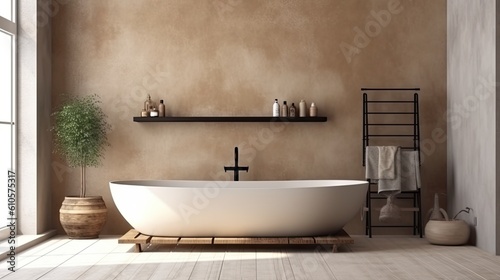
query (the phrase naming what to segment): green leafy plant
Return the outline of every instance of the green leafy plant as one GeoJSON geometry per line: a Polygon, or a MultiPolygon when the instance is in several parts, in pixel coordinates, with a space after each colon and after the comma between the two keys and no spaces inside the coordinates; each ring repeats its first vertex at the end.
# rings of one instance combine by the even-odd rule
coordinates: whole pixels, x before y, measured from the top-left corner
{"type": "Polygon", "coordinates": [[[107,117],[101,109],[99,96],[95,94],[82,97],[68,96],[59,109],[52,113],[55,119],[53,128],[55,144],[55,151],[65,158],[71,167],[81,167],[81,184],[80,197],[85,197],[86,193],[86,189],[85,168],[90,166],[97,167],[100,163],[100,159],[103,157],[106,146],[109,146],[107,136],[110,126],[107,122],[107,117]]]}

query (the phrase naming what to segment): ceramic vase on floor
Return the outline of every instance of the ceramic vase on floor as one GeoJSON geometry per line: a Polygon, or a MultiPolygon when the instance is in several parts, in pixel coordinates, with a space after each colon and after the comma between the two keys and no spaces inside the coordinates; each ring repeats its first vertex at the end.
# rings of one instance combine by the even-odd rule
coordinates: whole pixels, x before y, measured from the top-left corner
{"type": "Polygon", "coordinates": [[[98,238],[99,235],[107,219],[107,208],[101,196],[97,196],[93,197],[65,197],[65,198],[60,209],[60,221],[62,226],[69,237],[73,239],[85,239],[98,238]]]}

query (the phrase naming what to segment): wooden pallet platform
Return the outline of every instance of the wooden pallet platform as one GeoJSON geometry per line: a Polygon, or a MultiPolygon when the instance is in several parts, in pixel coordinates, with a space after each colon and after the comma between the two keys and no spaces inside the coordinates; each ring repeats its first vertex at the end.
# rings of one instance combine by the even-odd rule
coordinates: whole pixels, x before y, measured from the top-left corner
{"type": "Polygon", "coordinates": [[[123,244],[135,244],[135,252],[142,252],[142,246],[152,244],[169,244],[173,245],[192,244],[224,244],[267,245],[294,244],[292,245],[305,244],[332,245],[333,249],[335,253],[340,245],[353,244],[354,240],[343,230],[335,235],[329,236],[307,237],[252,237],[244,238],[240,237],[236,238],[222,237],[167,237],[151,236],[142,234],[135,229],[131,229],[124,235],[118,239],[118,243],[123,244]]]}

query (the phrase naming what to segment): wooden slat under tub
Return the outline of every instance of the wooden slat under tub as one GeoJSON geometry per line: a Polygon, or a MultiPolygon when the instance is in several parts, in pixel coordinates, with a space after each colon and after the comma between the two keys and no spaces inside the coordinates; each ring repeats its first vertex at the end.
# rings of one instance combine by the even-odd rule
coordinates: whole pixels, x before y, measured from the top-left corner
{"type": "Polygon", "coordinates": [[[316,244],[354,244],[354,240],[343,230],[334,236],[328,236],[314,237],[316,244]]]}
{"type": "Polygon", "coordinates": [[[314,238],[310,237],[290,237],[289,240],[289,244],[315,244],[315,242],[314,238]]]}
{"type": "Polygon", "coordinates": [[[150,241],[152,237],[150,236],[141,234],[141,233],[134,229],[130,229],[125,235],[118,239],[118,243],[121,244],[135,244],[135,252],[142,252],[141,244],[142,245],[146,245],[151,242],[150,241]]]}
{"type": "Polygon", "coordinates": [[[181,237],[179,240],[178,244],[213,244],[213,238],[204,238],[200,237],[200,238],[181,237]]]}
{"type": "Polygon", "coordinates": [[[133,243],[137,243],[135,239],[140,234],[137,230],[133,229],[131,229],[124,235],[118,239],[118,243],[123,244],[133,243]]]}
{"type": "Polygon", "coordinates": [[[278,237],[280,238],[255,238],[251,237],[253,238],[214,238],[214,243],[212,244],[251,244],[255,245],[278,244],[288,244],[288,238],[278,237]]]}
{"type": "Polygon", "coordinates": [[[333,251],[336,252],[339,245],[349,244],[353,244],[354,240],[343,230],[334,235],[330,236],[306,237],[236,237],[234,238],[228,237],[166,237],[150,236],[142,234],[134,229],[130,229],[125,235],[118,239],[119,244],[120,243],[136,244],[135,252],[141,252],[142,250],[141,245],[154,244],[172,244],[176,245],[185,244],[230,244],[253,245],[268,245],[291,244],[297,245],[300,244],[316,244],[333,245],[333,251]]]}
{"type": "Polygon", "coordinates": [[[151,240],[151,243],[154,244],[178,244],[180,238],[178,237],[159,237],[153,236],[151,240]]]}

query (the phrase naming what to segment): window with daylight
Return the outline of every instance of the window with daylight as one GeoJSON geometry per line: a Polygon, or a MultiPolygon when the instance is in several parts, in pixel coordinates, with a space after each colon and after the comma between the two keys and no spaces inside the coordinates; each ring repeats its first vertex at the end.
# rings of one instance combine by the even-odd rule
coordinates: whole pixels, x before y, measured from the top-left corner
{"type": "MultiPolygon", "coordinates": [[[[0,190],[0,223],[0,239],[6,238],[9,232],[7,226],[10,215],[8,207],[9,196],[8,191],[9,181],[9,174],[12,179],[12,172],[16,172],[16,152],[16,125],[15,120],[16,112],[15,108],[16,94],[15,80],[16,62],[15,47],[17,26],[15,20],[15,0],[1,0],[0,3],[0,190]]],[[[9,193],[13,193],[14,189],[9,193]]]]}

